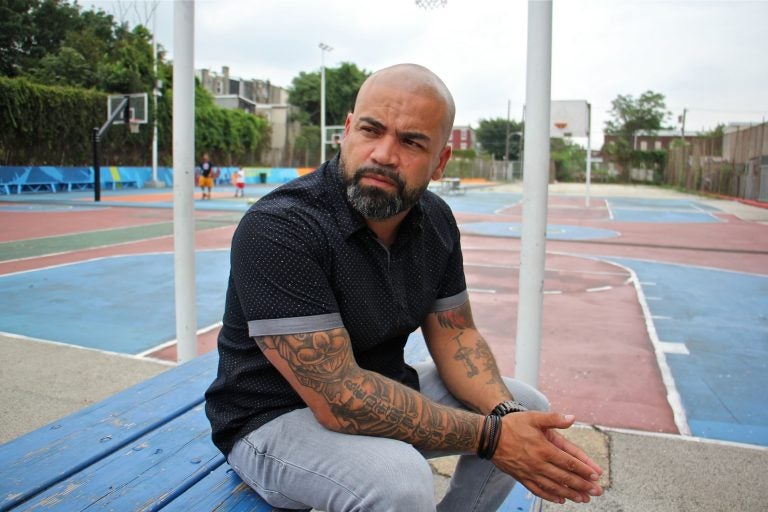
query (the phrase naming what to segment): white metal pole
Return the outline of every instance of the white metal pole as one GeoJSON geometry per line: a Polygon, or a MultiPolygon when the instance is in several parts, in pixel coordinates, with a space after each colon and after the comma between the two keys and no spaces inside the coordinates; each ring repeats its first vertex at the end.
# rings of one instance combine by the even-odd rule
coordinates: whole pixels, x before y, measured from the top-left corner
{"type": "Polygon", "coordinates": [[[587,107],[587,139],[586,172],[586,207],[588,208],[590,205],[590,196],[591,174],[591,106],[588,102],[587,107]]]}
{"type": "Polygon", "coordinates": [[[157,171],[158,163],[158,134],[157,111],[158,83],[158,62],[157,64],[158,56],[156,34],[157,4],[155,4],[153,14],[153,45],[154,67],[154,72],[153,103],[154,107],[153,126],[152,155],[152,186],[158,187],[158,175],[157,171]]]}
{"type": "Polygon", "coordinates": [[[524,136],[526,147],[524,155],[523,214],[521,232],[521,254],[519,280],[519,298],[517,318],[516,356],[515,377],[533,386],[538,386],[543,298],[547,217],[547,201],[550,152],[549,148],[550,134],[549,128],[551,89],[552,0],[528,0],[527,66],[526,71],[526,118],[524,136]]]}
{"type": "Polygon", "coordinates": [[[174,238],[175,300],[177,347],[177,360],[181,363],[193,359],[197,354],[197,338],[194,225],[194,142],[195,138],[194,121],[195,110],[194,85],[194,0],[181,0],[174,3],[173,129],[173,146],[174,238]]]}
{"type": "Polygon", "coordinates": [[[320,164],[324,163],[326,159],[326,136],[325,132],[326,120],[326,87],[324,57],[326,51],[331,51],[333,48],[328,45],[323,43],[319,43],[319,47],[321,50],[321,92],[320,109],[321,151],[321,155],[320,164]]]}

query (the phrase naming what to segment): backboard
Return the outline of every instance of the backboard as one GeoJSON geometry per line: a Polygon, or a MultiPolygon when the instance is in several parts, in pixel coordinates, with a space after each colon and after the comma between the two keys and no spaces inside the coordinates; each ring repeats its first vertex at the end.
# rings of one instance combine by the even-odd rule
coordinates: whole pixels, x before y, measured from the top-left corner
{"type": "Polygon", "coordinates": [[[590,133],[590,111],[589,104],[583,100],[567,100],[563,101],[552,101],[550,109],[550,137],[555,138],[588,137],[590,133]]]}
{"type": "MultiPolygon", "coordinates": [[[[130,124],[146,124],[148,121],[148,93],[136,93],[134,94],[129,94],[129,100],[130,124]]],[[[108,110],[107,117],[108,119],[124,99],[125,95],[109,95],[108,100],[108,110]]],[[[123,116],[119,116],[112,122],[115,124],[123,124],[123,116]]]]}
{"type": "Polygon", "coordinates": [[[345,126],[343,125],[334,125],[330,126],[325,126],[325,144],[329,144],[335,149],[340,143],[343,139],[345,126]]]}

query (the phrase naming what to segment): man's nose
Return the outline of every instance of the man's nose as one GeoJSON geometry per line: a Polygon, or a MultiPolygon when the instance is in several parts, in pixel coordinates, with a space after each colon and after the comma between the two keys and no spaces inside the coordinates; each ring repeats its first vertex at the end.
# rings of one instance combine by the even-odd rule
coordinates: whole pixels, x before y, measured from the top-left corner
{"type": "Polygon", "coordinates": [[[396,137],[385,135],[377,140],[373,151],[371,154],[371,158],[375,164],[385,167],[396,167],[399,163],[399,144],[396,137]]]}

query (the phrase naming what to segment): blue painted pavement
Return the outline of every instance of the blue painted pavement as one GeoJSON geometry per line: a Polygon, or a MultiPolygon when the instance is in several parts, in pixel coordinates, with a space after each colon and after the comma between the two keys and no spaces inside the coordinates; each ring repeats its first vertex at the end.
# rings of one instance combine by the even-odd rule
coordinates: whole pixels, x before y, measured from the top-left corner
{"type": "MultiPolygon", "coordinates": [[[[32,271],[0,276],[0,289],[5,297],[14,298],[3,302],[4,313],[0,321],[0,331],[91,348],[128,354],[137,354],[176,338],[173,253],[161,253],[110,257],[32,271]]],[[[221,321],[229,272],[229,250],[196,252],[197,321],[199,326],[209,326],[221,321]]]]}
{"type": "Polygon", "coordinates": [[[658,337],[663,346],[667,343],[679,344],[665,355],[684,407],[692,434],[701,437],[768,446],[768,308],[768,276],[689,266],[611,257],[604,257],[609,260],[633,269],[641,283],[658,337]]]}
{"type": "MultiPolygon", "coordinates": [[[[604,229],[570,225],[562,225],[548,224],[546,230],[546,238],[550,240],[589,240],[617,237],[621,234],[615,231],[604,229]]],[[[489,236],[521,238],[521,223],[501,222],[477,222],[475,223],[465,223],[460,225],[462,233],[489,236]]]]}
{"type": "Polygon", "coordinates": [[[722,222],[713,214],[719,210],[695,201],[680,199],[630,198],[611,198],[606,200],[613,220],[623,222],[650,222],[673,223],[703,223],[722,222]]]}

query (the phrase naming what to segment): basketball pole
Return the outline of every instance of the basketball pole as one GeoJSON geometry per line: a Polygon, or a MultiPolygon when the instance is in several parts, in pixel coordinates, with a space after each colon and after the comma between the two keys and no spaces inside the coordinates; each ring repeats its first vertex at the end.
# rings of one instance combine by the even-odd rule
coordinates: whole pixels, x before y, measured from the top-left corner
{"type": "Polygon", "coordinates": [[[590,196],[591,174],[591,104],[587,103],[587,143],[586,170],[585,205],[588,209],[590,206],[590,196]]]}
{"type": "Polygon", "coordinates": [[[181,0],[174,3],[174,12],[173,121],[173,176],[174,276],[177,349],[177,359],[180,364],[195,358],[197,354],[197,338],[194,219],[194,165],[195,135],[194,122],[195,108],[194,85],[194,0],[181,0]]]}
{"type": "Polygon", "coordinates": [[[326,159],[326,85],[325,62],[325,53],[333,50],[333,48],[326,44],[321,42],[318,46],[321,51],[321,87],[320,110],[321,141],[320,164],[324,163],[326,159]]]}
{"type": "Polygon", "coordinates": [[[540,357],[547,219],[547,203],[550,151],[551,61],[552,33],[552,0],[528,0],[527,66],[526,71],[526,117],[524,133],[527,148],[524,154],[523,217],[521,229],[521,250],[519,276],[519,296],[517,320],[515,377],[538,388],[540,357]]]}

